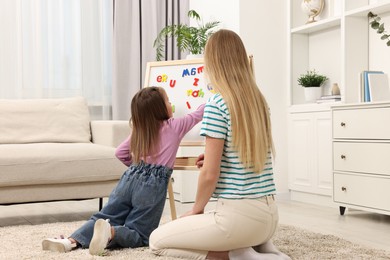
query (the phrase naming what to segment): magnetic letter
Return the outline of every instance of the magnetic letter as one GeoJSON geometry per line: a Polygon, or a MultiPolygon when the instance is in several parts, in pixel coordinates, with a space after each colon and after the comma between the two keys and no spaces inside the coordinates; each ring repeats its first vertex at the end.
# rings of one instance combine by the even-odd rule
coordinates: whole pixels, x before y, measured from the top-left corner
{"type": "Polygon", "coordinates": [[[194,81],[193,86],[198,86],[199,78],[194,78],[194,81]]]}
{"type": "Polygon", "coordinates": [[[191,71],[191,75],[196,75],[196,68],[192,68],[191,71]]]}
{"type": "Polygon", "coordinates": [[[184,69],[182,75],[182,77],[189,76],[190,76],[190,74],[188,70],[189,69],[184,69]]]}
{"type": "Polygon", "coordinates": [[[162,77],[162,82],[167,82],[168,76],[165,74],[163,74],[162,77]]]}
{"type": "Polygon", "coordinates": [[[176,82],[176,80],[170,80],[170,87],[174,88],[173,87],[175,86],[176,82]]]}

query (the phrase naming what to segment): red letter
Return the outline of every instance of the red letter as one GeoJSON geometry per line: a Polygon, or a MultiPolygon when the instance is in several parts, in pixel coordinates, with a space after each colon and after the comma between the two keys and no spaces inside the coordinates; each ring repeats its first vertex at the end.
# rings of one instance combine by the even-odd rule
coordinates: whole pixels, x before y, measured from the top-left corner
{"type": "Polygon", "coordinates": [[[199,90],[194,90],[192,93],[193,98],[194,97],[198,97],[199,93],[199,90]]]}
{"type": "Polygon", "coordinates": [[[174,88],[173,87],[175,86],[176,82],[176,80],[170,80],[170,87],[174,88]]]}
{"type": "Polygon", "coordinates": [[[199,78],[194,78],[194,81],[193,86],[198,86],[198,84],[199,78]]]}

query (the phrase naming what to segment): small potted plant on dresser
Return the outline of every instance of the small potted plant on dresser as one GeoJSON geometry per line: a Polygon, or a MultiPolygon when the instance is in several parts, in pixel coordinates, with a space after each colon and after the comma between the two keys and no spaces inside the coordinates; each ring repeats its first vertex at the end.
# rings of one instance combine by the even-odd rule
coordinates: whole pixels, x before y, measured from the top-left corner
{"type": "Polygon", "coordinates": [[[301,74],[299,78],[297,80],[299,85],[300,85],[305,88],[304,89],[305,97],[306,102],[310,103],[314,102],[321,97],[322,93],[322,89],[321,87],[328,79],[326,76],[318,74],[315,70],[309,70],[305,74],[301,74]]]}
{"type": "Polygon", "coordinates": [[[169,25],[163,28],[158,35],[155,40],[153,46],[156,50],[156,60],[159,61],[164,59],[165,39],[168,38],[175,37],[177,48],[182,52],[189,51],[191,55],[197,56],[198,55],[203,55],[204,50],[207,40],[213,33],[215,28],[221,23],[218,21],[213,21],[202,24],[200,15],[195,11],[191,9],[188,13],[188,17],[196,20],[198,24],[197,28],[193,26],[189,26],[186,24],[179,24],[169,25]]]}

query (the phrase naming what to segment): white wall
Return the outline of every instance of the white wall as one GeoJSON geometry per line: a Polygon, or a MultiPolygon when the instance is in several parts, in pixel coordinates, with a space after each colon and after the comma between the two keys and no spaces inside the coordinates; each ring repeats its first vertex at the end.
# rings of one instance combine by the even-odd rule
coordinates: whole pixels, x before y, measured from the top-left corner
{"type": "Polygon", "coordinates": [[[222,22],[222,28],[233,30],[240,35],[247,49],[248,55],[254,55],[255,74],[258,85],[265,96],[271,109],[271,116],[276,154],[274,169],[275,169],[275,179],[278,193],[288,193],[287,145],[287,95],[286,88],[287,80],[286,76],[287,66],[287,28],[286,11],[287,5],[282,1],[236,0],[215,0],[211,1],[201,0],[190,0],[190,9],[196,10],[201,16],[205,22],[211,20],[218,20],[222,22]]]}
{"type": "Polygon", "coordinates": [[[239,18],[240,14],[239,13],[239,7],[240,5],[239,0],[214,0],[210,1],[206,0],[190,0],[190,10],[192,9],[199,13],[204,22],[211,21],[221,21],[220,27],[232,30],[239,34],[240,29],[239,18]]]}

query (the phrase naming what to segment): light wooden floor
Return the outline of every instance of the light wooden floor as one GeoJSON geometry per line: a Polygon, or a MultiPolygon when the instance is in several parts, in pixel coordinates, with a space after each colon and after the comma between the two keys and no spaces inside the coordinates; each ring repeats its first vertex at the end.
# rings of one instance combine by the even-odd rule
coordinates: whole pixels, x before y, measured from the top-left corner
{"type": "MultiPolygon", "coordinates": [[[[277,202],[279,207],[280,223],[282,224],[293,225],[313,231],[325,234],[332,234],[338,236],[356,243],[379,249],[390,250],[390,216],[354,210],[347,210],[344,216],[340,216],[337,208],[323,207],[315,205],[297,202],[286,199],[277,198],[277,202]]],[[[46,223],[87,220],[98,208],[98,199],[93,200],[39,203],[4,206],[0,206],[0,226],[21,225],[34,225],[46,223]]],[[[190,203],[183,204],[178,202],[176,204],[178,215],[185,212],[191,207],[190,203]]],[[[163,217],[168,219],[170,215],[168,200],[167,202],[163,217]]],[[[206,210],[212,209],[215,202],[210,202],[206,210]]]]}

